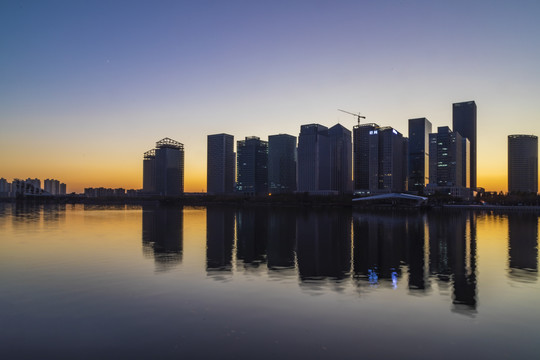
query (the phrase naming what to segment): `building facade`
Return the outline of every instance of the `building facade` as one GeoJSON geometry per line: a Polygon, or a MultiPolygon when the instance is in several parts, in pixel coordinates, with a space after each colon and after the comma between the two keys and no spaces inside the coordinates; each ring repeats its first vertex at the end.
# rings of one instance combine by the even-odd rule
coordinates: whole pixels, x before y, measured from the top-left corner
{"type": "Polygon", "coordinates": [[[330,139],[330,189],[342,193],[352,193],[352,150],[351,131],[339,124],[336,124],[327,131],[330,139]]]}
{"type": "Polygon", "coordinates": [[[156,143],[156,148],[152,150],[145,152],[143,160],[143,192],[149,194],[154,194],[164,196],[177,196],[183,194],[184,190],[184,144],[169,138],[164,138],[156,143]]]}
{"type": "Polygon", "coordinates": [[[429,135],[432,131],[432,124],[427,118],[416,118],[414,119],[409,119],[409,141],[408,164],[408,184],[409,190],[413,190],[423,194],[425,186],[429,183],[429,135]]]}
{"type": "Polygon", "coordinates": [[[309,124],[301,126],[298,142],[298,192],[308,192],[327,191],[331,189],[330,162],[330,139],[328,133],[328,128],[319,124],[309,124]]]}
{"type": "Polygon", "coordinates": [[[260,140],[258,137],[247,137],[243,140],[237,141],[237,177],[236,190],[241,193],[252,195],[264,195],[268,193],[268,142],[260,140]]]}
{"type": "Polygon", "coordinates": [[[368,191],[370,187],[369,184],[369,143],[370,133],[379,128],[379,125],[372,123],[367,123],[354,126],[353,131],[353,171],[354,191],[368,191]]]}
{"type": "Polygon", "coordinates": [[[534,135],[508,135],[508,192],[519,192],[538,193],[538,137],[534,135]]]}
{"type": "Polygon", "coordinates": [[[208,135],[207,140],[207,192],[210,194],[230,194],[234,192],[235,178],[235,164],[234,141],[234,135],[220,134],[208,135]]]}
{"type": "Polygon", "coordinates": [[[470,187],[473,189],[477,188],[477,107],[475,101],[467,101],[469,102],[453,103],[453,122],[452,126],[454,132],[458,132],[463,137],[468,138],[470,145],[470,174],[469,179],[470,187]]]}
{"type": "Polygon", "coordinates": [[[270,193],[290,193],[296,191],[296,142],[297,140],[295,136],[284,134],[279,134],[277,135],[272,135],[268,137],[268,184],[270,193]]]}
{"type": "Polygon", "coordinates": [[[408,141],[396,130],[391,127],[383,127],[369,132],[369,190],[371,193],[402,192],[407,190],[407,153],[408,141]]]}
{"type": "Polygon", "coordinates": [[[468,188],[470,187],[469,167],[470,149],[470,144],[468,138],[463,138],[459,132],[450,130],[450,127],[438,127],[438,133],[430,134],[430,156],[429,183],[430,187],[449,188],[453,187],[468,188]]]}

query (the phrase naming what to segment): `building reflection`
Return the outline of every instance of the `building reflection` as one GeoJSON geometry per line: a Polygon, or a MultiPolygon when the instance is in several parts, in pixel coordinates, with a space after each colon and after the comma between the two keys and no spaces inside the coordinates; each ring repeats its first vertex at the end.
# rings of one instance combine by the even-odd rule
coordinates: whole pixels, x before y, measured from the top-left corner
{"type": "Polygon", "coordinates": [[[508,255],[509,261],[508,275],[514,280],[527,282],[536,281],[538,269],[538,215],[522,213],[520,214],[508,214],[509,239],[508,246],[508,255]]]}
{"type": "Polygon", "coordinates": [[[424,295],[430,289],[429,274],[426,264],[427,250],[428,232],[426,228],[426,215],[414,213],[407,215],[406,220],[405,245],[405,261],[408,265],[408,287],[413,295],[424,295]]]}
{"type": "Polygon", "coordinates": [[[287,269],[293,269],[295,265],[296,227],[296,211],[292,209],[284,209],[280,211],[273,211],[269,213],[268,228],[267,259],[267,265],[269,270],[274,271],[279,271],[287,269]]]}
{"type": "Polygon", "coordinates": [[[160,206],[144,205],[142,213],[142,233],[143,251],[145,255],[154,258],[157,273],[167,271],[179,264],[182,260],[183,238],[183,208],[175,206],[160,206]]]}
{"type": "Polygon", "coordinates": [[[255,207],[247,207],[239,210],[236,215],[237,237],[237,259],[243,263],[244,268],[253,270],[257,269],[266,262],[266,250],[268,235],[268,222],[269,218],[268,209],[255,207]]]}
{"type": "Polygon", "coordinates": [[[208,207],[206,213],[206,264],[207,273],[217,274],[217,272],[232,272],[232,264],[234,240],[235,213],[232,209],[219,207],[208,207]]]}
{"type": "Polygon", "coordinates": [[[351,265],[351,213],[347,211],[306,211],[298,214],[296,231],[297,237],[297,253],[298,271],[301,282],[307,282],[316,287],[320,285],[320,280],[333,280],[333,285],[339,288],[338,283],[350,275],[351,265]]]}
{"type": "Polygon", "coordinates": [[[438,285],[441,290],[452,288],[453,311],[470,315],[475,314],[477,301],[476,296],[476,242],[475,217],[473,213],[450,212],[434,212],[429,213],[428,217],[430,248],[430,273],[437,278],[438,285]]]}
{"type": "Polygon", "coordinates": [[[406,222],[403,216],[397,213],[389,212],[375,214],[362,212],[354,214],[353,227],[353,232],[354,236],[353,241],[354,254],[353,258],[354,278],[358,286],[386,286],[397,287],[397,283],[401,273],[401,263],[404,258],[403,251],[405,244],[404,239],[407,232],[406,222]]]}

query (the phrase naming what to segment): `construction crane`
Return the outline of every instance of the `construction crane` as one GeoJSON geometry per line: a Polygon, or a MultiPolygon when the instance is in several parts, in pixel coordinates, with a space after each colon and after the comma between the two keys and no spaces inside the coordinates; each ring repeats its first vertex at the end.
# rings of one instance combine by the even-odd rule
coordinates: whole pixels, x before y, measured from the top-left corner
{"type": "Polygon", "coordinates": [[[360,125],[360,119],[364,119],[366,118],[365,116],[361,116],[360,113],[356,114],[349,112],[344,110],[338,109],[340,111],[354,116],[357,117],[358,125],[360,125]]]}

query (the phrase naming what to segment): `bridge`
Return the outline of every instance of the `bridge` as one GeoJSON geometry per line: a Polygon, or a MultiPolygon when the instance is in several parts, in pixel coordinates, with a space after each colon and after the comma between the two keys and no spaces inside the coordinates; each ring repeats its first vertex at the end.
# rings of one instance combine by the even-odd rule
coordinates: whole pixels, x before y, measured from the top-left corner
{"type": "Polygon", "coordinates": [[[415,206],[419,206],[426,205],[428,198],[420,196],[408,194],[398,193],[385,193],[387,194],[382,194],[352,199],[353,203],[366,205],[371,204],[385,204],[394,205],[415,206]]]}

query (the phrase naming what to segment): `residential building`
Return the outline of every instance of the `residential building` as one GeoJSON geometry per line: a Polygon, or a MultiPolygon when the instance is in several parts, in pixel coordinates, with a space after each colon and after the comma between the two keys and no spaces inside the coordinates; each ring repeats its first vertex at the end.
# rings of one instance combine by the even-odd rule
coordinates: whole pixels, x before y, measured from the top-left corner
{"type": "Polygon", "coordinates": [[[277,135],[270,135],[268,138],[268,184],[270,193],[290,193],[296,191],[296,137],[288,134],[279,134],[277,135]]]}
{"type": "Polygon", "coordinates": [[[234,192],[235,176],[235,164],[234,141],[234,137],[231,135],[221,134],[208,135],[207,140],[207,193],[212,194],[229,194],[234,192]]]}
{"type": "Polygon", "coordinates": [[[155,194],[163,196],[175,196],[183,194],[184,190],[184,144],[169,138],[164,138],[156,143],[156,148],[144,153],[143,164],[143,192],[151,194],[155,194]]]}
{"type": "Polygon", "coordinates": [[[237,142],[237,179],[236,190],[242,193],[252,195],[264,195],[268,193],[268,142],[260,140],[260,138],[255,136],[251,136],[237,142]]]}
{"type": "Polygon", "coordinates": [[[538,193],[538,137],[534,135],[508,135],[508,192],[523,192],[538,193]]]}

